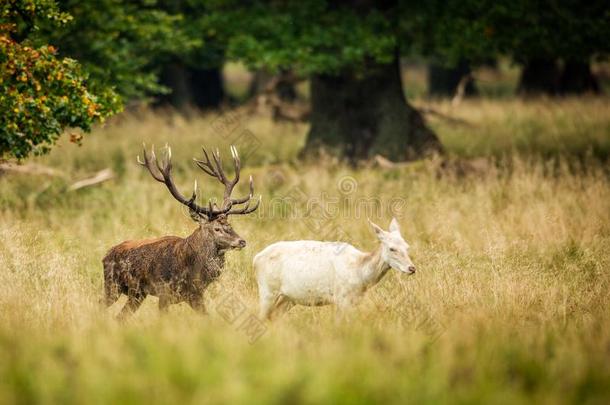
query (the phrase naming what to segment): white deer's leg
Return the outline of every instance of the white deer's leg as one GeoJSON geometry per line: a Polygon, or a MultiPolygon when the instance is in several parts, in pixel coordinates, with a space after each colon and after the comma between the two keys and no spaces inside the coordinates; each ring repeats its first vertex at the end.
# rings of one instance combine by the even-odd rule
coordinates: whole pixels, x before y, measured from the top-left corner
{"type": "Polygon", "coordinates": [[[263,282],[259,282],[259,317],[262,319],[270,319],[271,312],[272,312],[278,296],[276,292],[270,290],[267,285],[263,282]]]}
{"type": "Polygon", "coordinates": [[[274,302],[271,312],[269,315],[271,319],[275,319],[287,313],[295,304],[287,297],[283,295],[279,295],[274,302]]]}
{"type": "Polygon", "coordinates": [[[357,294],[343,293],[345,294],[341,294],[337,297],[336,306],[338,319],[345,320],[349,320],[352,316],[356,308],[361,296],[357,294]]]}
{"type": "Polygon", "coordinates": [[[259,305],[260,309],[259,316],[261,319],[265,319],[270,320],[272,311],[273,311],[276,297],[267,295],[259,297],[259,305]]]}

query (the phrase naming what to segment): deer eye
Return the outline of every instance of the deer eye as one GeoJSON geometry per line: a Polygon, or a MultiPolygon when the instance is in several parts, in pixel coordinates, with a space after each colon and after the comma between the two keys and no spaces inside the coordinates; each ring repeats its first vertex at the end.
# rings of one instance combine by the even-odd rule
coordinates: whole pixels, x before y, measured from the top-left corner
{"type": "Polygon", "coordinates": [[[213,229],[217,232],[220,232],[221,228],[220,227],[216,227],[213,229]]]}
{"type": "Polygon", "coordinates": [[[394,248],[390,248],[390,250],[389,248],[390,252],[395,252],[398,250],[394,248]]]}

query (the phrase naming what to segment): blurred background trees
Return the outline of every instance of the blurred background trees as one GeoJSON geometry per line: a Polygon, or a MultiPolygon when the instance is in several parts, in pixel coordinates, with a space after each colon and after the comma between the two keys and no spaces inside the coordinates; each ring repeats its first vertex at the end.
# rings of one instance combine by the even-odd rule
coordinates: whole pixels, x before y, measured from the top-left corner
{"type": "Polygon", "coordinates": [[[214,27],[208,25],[206,19],[209,12],[205,1],[189,0],[162,0],[157,3],[160,8],[169,14],[180,17],[179,29],[184,37],[180,41],[184,44],[190,41],[188,46],[177,44],[173,48],[159,54],[154,64],[159,73],[159,83],[169,90],[155,100],[157,105],[170,105],[180,110],[192,107],[202,109],[219,107],[226,97],[223,84],[222,69],[224,62],[224,45],[217,38],[214,27]]]}
{"type": "Polygon", "coordinates": [[[592,62],[607,57],[610,40],[610,12],[606,1],[595,0],[584,3],[573,0],[545,1],[496,1],[482,0],[413,2],[396,0],[287,1],[185,0],[62,0],[7,0],[0,7],[1,124],[0,155],[23,158],[32,152],[45,152],[66,127],[88,128],[126,105],[146,103],[183,110],[215,108],[245,100],[227,96],[222,69],[229,62],[242,62],[253,74],[249,97],[264,91],[276,91],[276,102],[289,103],[299,98],[295,87],[298,80],[307,80],[309,84],[306,101],[310,103],[310,128],[304,152],[316,153],[322,148],[354,161],[380,154],[394,160],[406,160],[443,149],[417,110],[406,100],[402,61],[409,59],[428,64],[427,94],[437,97],[452,97],[461,90],[465,96],[478,94],[476,69],[508,60],[522,67],[516,93],[524,96],[599,93],[602,87],[590,68],[592,62]]]}
{"type": "Polygon", "coordinates": [[[606,58],[610,47],[610,8],[607,2],[598,0],[583,2],[572,0],[548,1],[530,1],[526,0],[508,1],[471,1],[462,2],[431,2],[426,15],[426,26],[432,27],[427,33],[431,44],[428,48],[445,57],[448,65],[454,67],[466,60],[475,65],[499,57],[507,57],[522,67],[517,92],[522,95],[552,95],[598,93],[601,89],[591,70],[592,60],[606,58]]]}
{"type": "Polygon", "coordinates": [[[393,159],[402,159],[420,156],[431,151],[441,151],[441,146],[434,133],[426,126],[420,114],[405,99],[401,80],[400,65],[401,52],[408,47],[408,31],[401,28],[400,20],[414,11],[398,2],[355,1],[351,2],[250,2],[227,1],[216,3],[212,12],[215,16],[214,24],[222,25],[227,35],[227,57],[245,62],[251,69],[267,69],[274,71],[293,69],[296,74],[310,78],[311,124],[304,151],[316,153],[322,148],[335,152],[351,160],[362,159],[378,153],[393,159]]]}
{"type": "Polygon", "coordinates": [[[159,81],[160,63],[167,54],[174,53],[184,53],[201,44],[201,40],[192,35],[188,35],[183,26],[183,16],[179,14],[171,14],[160,8],[158,3],[149,1],[111,0],[63,0],[59,3],[62,10],[72,16],[71,20],[60,29],[48,24],[41,25],[36,36],[42,40],[56,45],[61,55],[78,60],[90,76],[90,85],[95,86],[111,87],[120,95],[124,102],[146,99],[154,95],[169,92],[159,81]]]}

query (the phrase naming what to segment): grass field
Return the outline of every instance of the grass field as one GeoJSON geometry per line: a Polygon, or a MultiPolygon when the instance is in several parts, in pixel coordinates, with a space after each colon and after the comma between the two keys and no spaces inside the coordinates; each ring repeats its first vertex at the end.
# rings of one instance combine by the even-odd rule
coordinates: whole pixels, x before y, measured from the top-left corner
{"type": "Polygon", "coordinates": [[[447,148],[447,159],[433,158],[392,169],[369,167],[354,168],[332,161],[300,163],[295,159],[307,128],[300,125],[274,125],[266,119],[235,116],[228,122],[211,115],[193,119],[144,112],[121,116],[85,138],[82,148],[64,141],[48,156],[31,161],[65,172],[63,176],[6,175],[0,178],[0,403],[314,403],[327,402],[364,403],[472,403],[608,403],[610,399],[610,157],[610,104],[606,98],[560,101],[470,101],[453,108],[447,103],[428,104],[437,113],[459,119],[453,122],[432,113],[428,120],[447,148]],[[232,220],[235,230],[249,242],[246,250],[229,254],[224,275],[209,290],[206,300],[209,316],[201,317],[184,305],[174,306],[166,316],[158,314],[155,298],[149,297],[136,315],[124,325],[113,320],[125,298],[108,310],[98,304],[103,292],[101,259],[109,247],[123,240],[174,234],[185,236],[195,228],[179,204],[134,161],[142,142],[173,145],[174,177],[186,194],[196,176],[205,195],[219,195],[220,190],[189,163],[201,144],[219,147],[227,157],[229,142],[237,143],[244,157],[243,175],[253,174],[264,203],[256,215],[232,220]],[[391,270],[346,321],[336,319],[333,307],[295,308],[261,332],[248,321],[257,311],[257,293],[250,262],[255,253],[271,242],[284,239],[343,238],[366,250],[377,246],[366,222],[366,215],[386,228],[392,215],[397,215],[419,272],[408,278],[391,270]],[[68,185],[108,166],[114,170],[117,178],[101,185],[70,192],[68,185]],[[316,210],[304,217],[303,199],[294,205],[285,198],[297,195],[336,205],[329,217],[316,210]]]}

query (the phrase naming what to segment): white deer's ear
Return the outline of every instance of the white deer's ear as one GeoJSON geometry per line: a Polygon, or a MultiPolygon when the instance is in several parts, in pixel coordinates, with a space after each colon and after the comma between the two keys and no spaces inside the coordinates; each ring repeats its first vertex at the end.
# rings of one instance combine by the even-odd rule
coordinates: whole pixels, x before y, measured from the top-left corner
{"type": "Polygon", "coordinates": [[[396,218],[393,218],[389,226],[389,231],[392,232],[396,232],[400,233],[400,227],[398,221],[397,222],[396,218]]]}
{"type": "Polygon", "coordinates": [[[375,224],[369,219],[368,221],[371,227],[379,239],[382,239],[385,235],[386,232],[381,228],[377,225],[375,224]]]}

